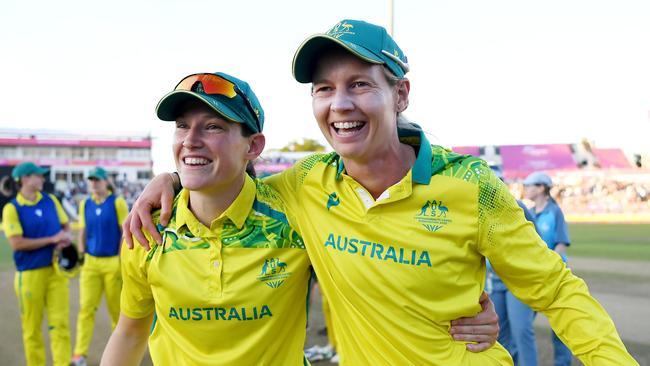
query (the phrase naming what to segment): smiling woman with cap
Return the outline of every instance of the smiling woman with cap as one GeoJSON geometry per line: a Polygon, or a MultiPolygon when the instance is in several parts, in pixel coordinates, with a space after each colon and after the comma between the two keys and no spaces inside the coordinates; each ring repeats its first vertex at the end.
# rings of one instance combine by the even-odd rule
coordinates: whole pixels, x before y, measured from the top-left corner
{"type": "Polygon", "coordinates": [[[54,247],[62,247],[70,244],[70,230],[67,217],[59,201],[54,195],[43,193],[44,174],[48,173],[48,169],[42,168],[31,162],[25,162],[16,166],[12,172],[12,179],[19,189],[16,196],[5,205],[2,214],[4,232],[14,252],[13,256],[17,271],[14,283],[20,306],[24,348],[27,365],[44,365],[46,361],[45,348],[41,331],[44,311],[47,311],[48,328],[54,365],[70,365],[69,298],[68,279],[55,271],[53,264],[54,247]]]}
{"type": "Polygon", "coordinates": [[[77,322],[76,340],[72,358],[73,366],[86,366],[86,358],[93,334],[95,314],[100,304],[102,296],[105,292],[107,306],[111,321],[112,330],[116,326],[119,315],[120,295],[122,284],[120,269],[119,246],[121,239],[121,225],[128,214],[128,206],[123,197],[115,195],[106,170],[101,167],[95,167],[88,172],[88,184],[91,196],[80,202],[79,211],[79,233],[78,242],[80,254],[83,262],[79,284],[80,288],[79,311],[77,322]]]}
{"type": "Polygon", "coordinates": [[[481,353],[469,353],[462,342],[455,342],[446,333],[452,319],[473,314],[477,309],[476,301],[484,286],[486,258],[516,296],[548,316],[554,329],[585,364],[637,364],[626,351],[607,312],[589,295],[585,282],[571,274],[557,255],[547,249],[504,184],[493,174],[485,162],[477,158],[458,155],[428,142],[423,131],[403,118],[402,113],[409,105],[410,81],[403,76],[409,71],[404,53],[382,27],[356,20],[343,20],[326,32],[307,38],[294,55],[293,70],[297,82],[312,83],[312,107],[320,130],[337,153],[309,158],[268,182],[284,196],[308,247],[314,268],[335,317],[334,326],[342,364],[431,365],[499,365],[512,363],[508,354],[500,345],[481,353]],[[340,201],[335,209],[321,210],[323,220],[313,220],[318,206],[333,191],[340,201]]]}
{"type": "Polygon", "coordinates": [[[311,267],[301,237],[288,225],[283,204],[269,187],[252,179],[246,172],[247,165],[260,154],[265,144],[263,132],[264,113],[257,99],[247,83],[224,73],[206,73],[187,76],[158,103],[157,114],[162,121],[175,121],[173,152],[180,178],[185,188],[175,197],[171,221],[165,226],[157,225],[163,239],[159,246],[150,238],[151,249],[122,250],[123,287],[119,322],[104,351],[102,365],[137,365],[142,358],[147,340],[154,365],[302,365],[306,322],[306,300],[311,267]]]}
{"type": "MultiPolygon", "coordinates": [[[[485,283],[485,258],[489,258],[497,272],[515,295],[547,315],[560,336],[586,364],[615,364],[636,365],[619,338],[613,323],[602,307],[590,296],[585,283],[566,269],[559,256],[548,250],[505,186],[482,160],[453,153],[441,147],[429,144],[423,131],[402,116],[409,103],[410,81],[404,77],[408,69],[406,57],[384,28],[358,20],[343,20],[326,32],[309,37],[299,48],[294,58],[294,76],[300,83],[312,82],[312,108],[321,131],[336,152],[309,156],[282,173],[268,178],[266,182],[277,190],[286,203],[289,222],[298,229],[304,239],[321,288],[330,303],[341,365],[502,365],[513,364],[508,352],[498,344],[482,353],[472,353],[465,341],[476,339],[449,335],[449,329],[469,329],[453,319],[475,315],[480,309],[478,300],[485,283]]],[[[134,209],[136,219],[124,225],[138,236],[141,216],[148,228],[148,210],[171,190],[169,178],[159,178],[134,209]]],[[[168,211],[171,203],[163,197],[162,206],[168,211]]]]}

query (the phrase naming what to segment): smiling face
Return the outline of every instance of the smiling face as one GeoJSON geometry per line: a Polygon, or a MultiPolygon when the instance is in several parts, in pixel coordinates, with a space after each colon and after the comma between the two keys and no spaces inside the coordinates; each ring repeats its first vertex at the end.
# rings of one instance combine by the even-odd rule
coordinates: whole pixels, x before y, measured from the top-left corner
{"type": "Polygon", "coordinates": [[[238,123],[228,121],[208,107],[201,103],[193,103],[186,106],[176,120],[173,147],[176,165],[184,187],[192,191],[215,192],[231,186],[243,182],[246,165],[248,161],[254,159],[260,152],[252,151],[251,146],[255,144],[255,136],[262,136],[258,134],[247,137],[243,136],[242,125],[238,123]]]}
{"type": "Polygon", "coordinates": [[[406,79],[398,81],[395,86],[390,85],[384,71],[383,66],[366,63],[342,49],[335,48],[330,50],[318,61],[313,75],[312,96],[313,111],[322,133],[337,153],[343,157],[361,162],[374,159],[388,149],[399,145],[396,127],[397,113],[405,109],[408,102],[409,83],[406,79]]]}

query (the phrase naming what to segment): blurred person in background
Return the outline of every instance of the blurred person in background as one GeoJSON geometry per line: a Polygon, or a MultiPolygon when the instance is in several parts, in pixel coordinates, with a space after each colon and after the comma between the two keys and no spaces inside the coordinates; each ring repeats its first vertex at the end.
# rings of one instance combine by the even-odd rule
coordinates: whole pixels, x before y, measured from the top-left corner
{"type": "Polygon", "coordinates": [[[87,366],[86,359],[93,334],[95,315],[101,302],[102,294],[106,295],[106,302],[111,321],[111,328],[115,328],[119,317],[120,295],[122,284],[120,268],[119,250],[122,232],[121,225],[128,214],[127,202],[121,196],[117,196],[114,188],[110,182],[106,170],[101,167],[95,167],[88,173],[88,184],[90,196],[80,202],[79,211],[79,236],[78,242],[79,250],[83,263],[80,276],[80,303],[77,321],[76,341],[72,361],[74,366],[87,366]]]}
{"type": "MultiPolygon", "coordinates": [[[[515,297],[496,273],[489,260],[485,263],[487,267],[486,289],[493,303],[499,319],[499,333],[498,340],[510,353],[516,366],[537,366],[537,348],[534,327],[535,312],[528,306],[515,297]]],[[[518,199],[517,205],[523,210],[525,218],[534,225],[534,217],[531,211],[518,199]]],[[[492,171],[500,180],[504,179],[502,171],[497,167],[491,166],[492,171]]]]}
{"type": "MultiPolygon", "coordinates": [[[[549,248],[557,253],[566,264],[567,256],[566,252],[567,248],[570,244],[567,225],[562,211],[550,194],[553,183],[549,175],[543,172],[533,172],[524,179],[523,183],[525,197],[533,202],[533,206],[531,210],[533,214],[535,225],[539,234],[549,248]]],[[[552,331],[552,339],[554,351],[554,362],[555,366],[571,366],[572,354],[568,347],[562,342],[554,331],[552,331]]]]}
{"type": "MultiPolygon", "coordinates": [[[[296,81],[312,84],[312,108],[321,131],[336,152],[310,156],[281,173],[267,178],[266,182],[278,191],[289,208],[289,222],[294,223],[305,240],[320,285],[331,306],[340,364],[355,365],[512,365],[510,354],[498,344],[480,353],[469,352],[470,345],[448,334],[456,327],[452,319],[479,313],[478,300],[485,285],[485,258],[489,258],[495,270],[513,292],[536,309],[548,315],[552,325],[587,365],[607,364],[638,365],[627,352],[609,316],[590,294],[584,281],[574,276],[541,240],[506,187],[479,158],[455,154],[439,146],[430,145],[423,130],[401,116],[409,103],[410,81],[404,76],[409,68],[404,54],[384,28],[358,20],[343,20],[328,31],[305,39],[294,56],[293,70],[296,81]]],[[[169,217],[173,189],[171,179],[165,176],[151,185],[153,192],[141,194],[143,203],[134,210],[133,220],[125,225],[144,246],[149,244],[140,231],[141,222],[152,235],[157,232],[150,219],[150,209],[163,203],[163,212],[169,217]]]]}
{"type": "Polygon", "coordinates": [[[23,336],[23,342],[27,366],[45,365],[46,357],[42,329],[43,314],[47,311],[47,321],[53,362],[55,366],[68,366],[70,361],[69,300],[68,279],[57,272],[53,265],[55,249],[70,245],[71,235],[68,217],[55,195],[43,193],[44,175],[49,171],[31,162],[25,162],[16,166],[12,171],[12,179],[4,181],[11,187],[3,187],[3,191],[18,193],[3,208],[3,230],[13,250],[13,257],[17,271],[15,276],[14,285],[19,304],[23,336]]]}

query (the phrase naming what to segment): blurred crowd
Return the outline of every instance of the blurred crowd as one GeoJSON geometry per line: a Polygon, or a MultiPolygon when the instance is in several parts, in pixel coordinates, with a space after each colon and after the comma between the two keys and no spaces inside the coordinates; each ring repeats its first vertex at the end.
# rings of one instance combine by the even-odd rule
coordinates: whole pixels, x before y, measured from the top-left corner
{"type": "MultiPolygon", "coordinates": [[[[628,214],[643,213],[650,213],[650,175],[619,175],[607,173],[589,175],[566,172],[554,176],[555,185],[550,192],[566,214],[613,214],[624,213],[628,214]]],[[[88,188],[85,180],[68,185],[64,182],[57,182],[54,188],[55,194],[61,201],[68,214],[75,220],[77,216],[79,202],[88,195],[88,188]]],[[[130,209],[146,184],[142,182],[119,181],[115,183],[116,193],[124,197],[130,209]]],[[[523,199],[523,186],[521,181],[511,181],[508,185],[516,198],[523,199]]],[[[262,177],[268,174],[258,170],[258,176],[262,177]]]]}
{"type": "MultiPolygon", "coordinates": [[[[615,174],[600,172],[602,173],[588,175],[584,174],[568,173],[559,174],[554,177],[555,186],[551,189],[551,194],[562,208],[566,214],[625,214],[650,213],[650,178],[648,174],[643,175],[615,174]]],[[[520,182],[511,182],[510,187],[515,197],[522,198],[523,186],[520,182]]]]}

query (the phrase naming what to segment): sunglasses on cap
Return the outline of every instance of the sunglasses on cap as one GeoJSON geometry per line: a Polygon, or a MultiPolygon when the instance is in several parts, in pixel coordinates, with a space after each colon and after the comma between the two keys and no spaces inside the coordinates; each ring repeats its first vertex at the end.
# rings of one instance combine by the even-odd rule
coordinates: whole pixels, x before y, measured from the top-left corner
{"type": "Polygon", "coordinates": [[[258,115],[247,95],[234,83],[220,76],[213,74],[205,74],[194,74],[186,77],[178,83],[174,90],[192,91],[210,95],[221,95],[231,99],[238,95],[244,100],[247,107],[255,120],[258,131],[262,130],[258,115]]]}

